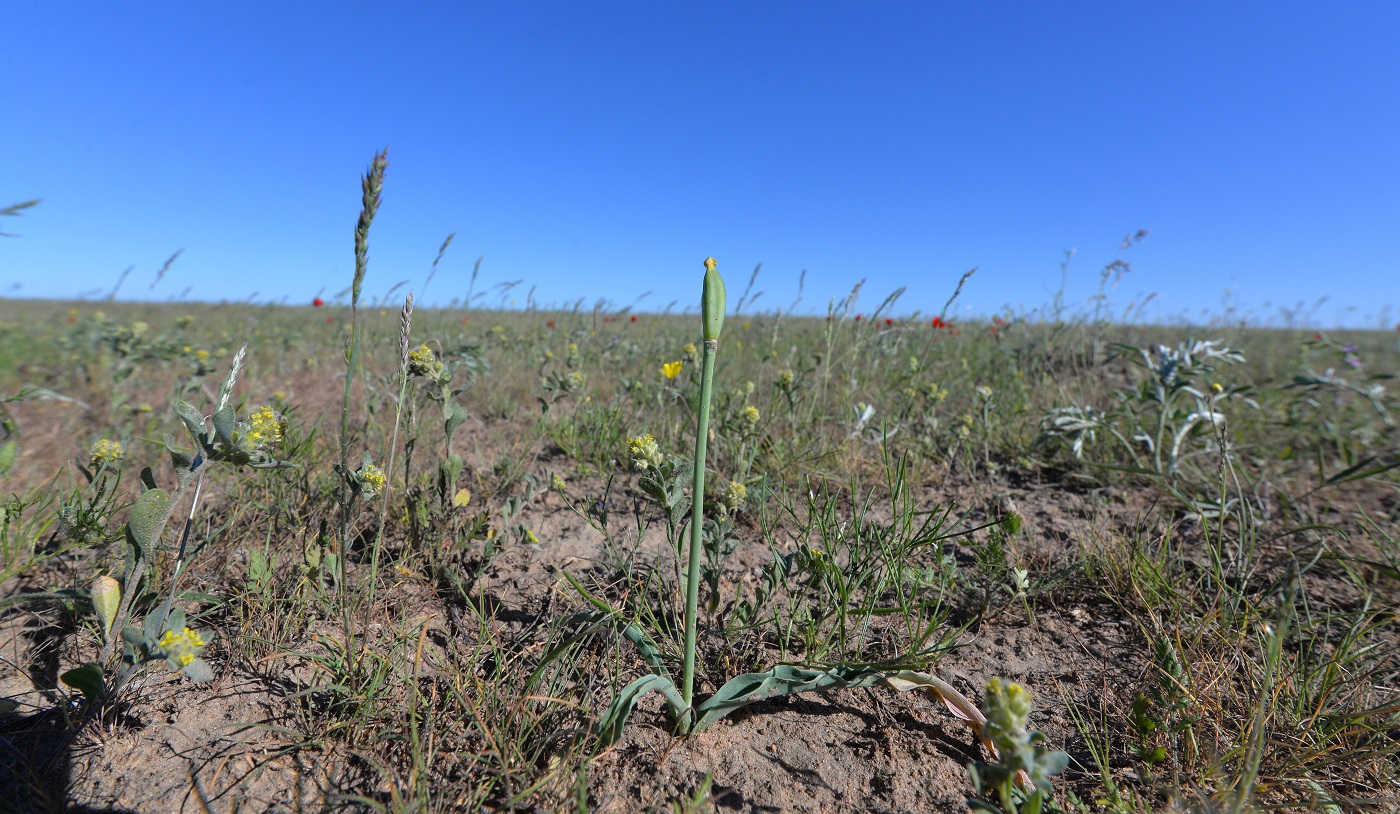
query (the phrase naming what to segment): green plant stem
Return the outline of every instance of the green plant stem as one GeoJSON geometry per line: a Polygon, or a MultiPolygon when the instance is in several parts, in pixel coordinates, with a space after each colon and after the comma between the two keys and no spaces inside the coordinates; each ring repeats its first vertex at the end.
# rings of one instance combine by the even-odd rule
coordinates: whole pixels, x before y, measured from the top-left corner
{"type": "MultiPolygon", "coordinates": [[[[130,571],[124,573],[122,584],[122,595],[112,628],[112,633],[108,636],[100,653],[99,663],[106,669],[120,640],[120,632],[130,620],[131,606],[141,580],[150,564],[146,551],[143,548],[139,550],[137,559],[130,571]]],[[[171,517],[182,501],[191,482],[198,478],[202,484],[202,467],[208,463],[204,461],[195,470],[180,470],[175,491],[170,496],[169,505],[158,524],[155,539],[159,540],[171,517]]]]}
{"type": "Polygon", "coordinates": [[[408,343],[413,307],[413,295],[410,291],[401,312],[401,347],[399,377],[400,383],[386,466],[386,481],[380,497],[381,510],[378,527],[373,544],[371,558],[370,577],[364,604],[364,630],[366,634],[362,639],[359,657],[362,657],[369,644],[368,636],[378,575],[381,548],[389,510],[389,496],[391,490],[397,444],[409,382],[408,359],[408,343]]]}
{"type": "Polygon", "coordinates": [[[697,618],[700,560],[702,541],[706,452],[717,340],[705,339],[704,345],[697,427],[689,551],[686,574],[685,637],[683,654],[682,698],[689,709],[692,705],[697,637],[697,618]]]}

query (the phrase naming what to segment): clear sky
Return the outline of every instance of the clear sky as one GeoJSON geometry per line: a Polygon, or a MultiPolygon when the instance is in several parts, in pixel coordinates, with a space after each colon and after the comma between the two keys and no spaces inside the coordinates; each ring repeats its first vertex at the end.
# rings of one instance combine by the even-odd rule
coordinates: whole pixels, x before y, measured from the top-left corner
{"type": "Polygon", "coordinates": [[[802,308],[819,311],[865,277],[861,306],[871,310],[892,289],[908,286],[899,310],[937,312],[963,272],[975,266],[957,312],[1044,306],[1060,286],[1063,250],[1075,248],[1067,296],[1080,301],[1095,290],[1102,267],[1119,256],[1133,265],[1112,296],[1116,308],[1156,292],[1144,316],[1165,320],[1237,307],[1265,317],[1303,301],[1320,323],[1400,321],[1400,251],[1400,3],[1001,3],[325,2],[137,3],[6,0],[0,41],[0,206],[41,197],[22,217],[2,217],[0,294],[62,298],[111,288],[124,268],[134,266],[121,298],[281,299],[299,303],[349,285],[360,172],[382,145],[392,156],[365,289],[372,300],[403,279],[419,292],[442,238],[458,233],[425,297],[440,304],[464,295],[473,263],[484,256],[478,291],[515,279],[518,306],[531,285],[542,304],[601,298],[654,310],[698,298],[704,256],[717,256],[734,298],[761,261],[759,308],[791,304],[801,270],[808,270],[802,308]],[[1151,229],[1148,239],[1120,254],[1124,234],[1151,229]],[[156,271],[180,247],[185,251],[154,290],[156,271]]]}

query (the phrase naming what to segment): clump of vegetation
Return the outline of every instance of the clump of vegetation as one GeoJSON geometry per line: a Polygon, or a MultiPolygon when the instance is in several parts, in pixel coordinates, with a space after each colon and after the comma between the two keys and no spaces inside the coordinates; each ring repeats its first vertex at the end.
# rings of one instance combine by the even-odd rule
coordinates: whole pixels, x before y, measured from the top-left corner
{"type": "MultiPolygon", "coordinates": [[[[759,269],[731,308],[715,261],[705,262],[698,321],[598,302],[491,312],[474,286],[451,308],[420,308],[396,286],[374,297],[368,246],[389,164],[380,152],[362,177],[352,285],[307,307],[88,303],[1,305],[0,438],[0,613],[6,655],[0,670],[0,732],[15,749],[0,765],[4,797],[57,811],[71,800],[119,804],[100,769],[73,770],[74,757],[130,742],[143,762],[169,759],[161,734],[179,714],[215,718],[188,727],[199,766],[158,773],[137,808],[154,811],[194,793],[209,807],[353,807],[364,811],[706,809],[737,793],[756,806],[791,786],[809,808],[841,808],[844,781],[874,807],[921,810],[957,802],[1011,812],[1292,807],[1385,810],[1400,779],[1397,618],[1400,596],[1400,444],[1391,385],[1400,353],[1393,335],[1112,324],[1108,296],[1127,264],[1103,269],[1099,295],[1077,313],[1066,302],[978,321],[898,312],[899,290],[873,308],[860,307],[861,284],[814,318],[790,308],[757,311],[759,269]],[[299,798],[273,775],[296,768],[299,798]]],[[[519,282],[496,285],[502,305],[519,282]]]]}

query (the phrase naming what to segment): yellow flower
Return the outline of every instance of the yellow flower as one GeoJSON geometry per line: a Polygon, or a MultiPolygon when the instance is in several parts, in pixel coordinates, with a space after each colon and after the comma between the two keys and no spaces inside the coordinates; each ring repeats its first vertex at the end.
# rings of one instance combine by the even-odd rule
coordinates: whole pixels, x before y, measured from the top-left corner
{"type": "Polygon", "coordinates": [[[698,350],[695,344],[692,342],[684,346],[683,351],[688,361],[689,361],[693,364],[697,364],[700,358],[698,350]]]}
{"type": "Polygon", "coordinates": [[[286,422],[272,408],[264,405],[250,416],[247,423],[247,430],[243,438],[245,442],[255,448],[261,448],[276,445],[282,441],[286,422]]]}
{"type": "Polygon", "coordinates": [[[1218,394],[1223,392],[1223,386],[1218,382],[1212,383],[1212,388],[1214,392],[1218,394]]]}
{"type": "Polygon", "coordinates": [[[124,452],[120,442],[107,439],[101,439],[94,444],[90,452],[91,462],[94,467],[100,467],[104,465],[113,464],[122,459],[124,452]]]}
{"type": "Polygon", "coordinates": [[[356,472],[357,478],[366,499],[372,498],[387,485],[387,475],[382,469],[371,463],[366,463],[356,472]]]}
{"type": "Polygon", "coordinates": [[[567,488],[567,484],[564,478],[557,474],[553,474],[551,480],[551,488],[557,491],[563,491],[567,488]]]}
{"type": "Polygon", "coordinates": [[[756,428],[760,420],[761,416],[760,412],[754,405],[747,405],[743,410],[742,415],[745,423],[749,429],[756,428]]]}
{"type": "Polygon", "coordinates": [[[778,384],[783,389],[788,389],[792,388],[795,382],[795,372],[789,368],[781,372],[778,378],[778,384]]]}
{"type": "Polygon", "coordinates": [[[998,678],[993,678],[986,687],[983,705],[983,710],[987,720],[985,727],[987,738],[997,742],[1007,739],[1015,741],[1024,740],[1026,736],[1026,728],[1031,707],[1031,699],[1029,694],[1021,685],[998,678]]]}
{"type": "Polygon", "coordinates": [[[539,539],[536,534],[532,531],[527,529],[525,532],[527,542],[532,544],[539,543],[539,539]]]}
{"type": "Polygon", "coordinates": [[[658,466],[664,462],[664,458],[654,437],[650,434],[646,434],[629,440],[628,452],[635,470],[640,471],[646,470],[649,466],[658,466]]]}
{"type": "Polygon", "coordinates": [[[172,659],[181,667],[187,666],[193,662],[199,649],[205,646],[206,642],[197,632],[186,626],[180,631],[167,630],[162,636],[157,643],[168,659],[172,659]]]}
{"type": "Polygon", "coordinates": [[[736,481],[731,481],[721,497],[720,502],[722,506],[730,511],[736,511],[745,501],[747,497],[747,491],[746,487],[743,483],[736,481]]]}
{"type": "Polygon", "coordinates": [[[464,507],[468,505],[472,497],[471,493],[468,489],[464,488],[457,491],[453,498],[453,507],[464,507]]]}
{"type": "Polygon", "coordinates": [[[435,353],[425,343],[408,354],[408,371],[410,375],[429,377],[437,375],[435,353]]]}
{"type": "Polygon", "coordinates": [[[664,363],[661,367],[661,372],[668,380],[672,380],[676,378],[682,369],[682,361],[664,363]]]}

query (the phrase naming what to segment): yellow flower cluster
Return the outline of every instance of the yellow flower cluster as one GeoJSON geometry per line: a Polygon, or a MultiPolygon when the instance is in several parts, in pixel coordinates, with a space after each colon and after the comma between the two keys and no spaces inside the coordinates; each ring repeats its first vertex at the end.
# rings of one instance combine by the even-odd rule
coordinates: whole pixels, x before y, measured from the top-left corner
{"type": "Polygon", "coordinates": [[[664,460],[663,456],[656,441],[651,434],[646,434],[629,440],[628,450],[634,469],[641,472],[651,466],[659,466],[664,460]]]}
{"type": "Polygon", "coordinates": [[[761,418],[760,412],[754,405],[747,405],[742,412],[743,420],[748,429],[752,430],[757,427],[761,418]]]}
{"type": "Polygon", "coordinates": [[[188,627],[184,627],[180,632],[168,630],[163,634],[157,644],[168,658],[173,657],[180,667],[186,667],[195,660],[198,649],[204,647],[206,643],[202,637],[195,631],[188,627]]]}
{"type": "Polygon", "coordinates": [[[108,439],[103,439],[96,442],[91,449],[90,454],[92,466],[98,467],[115,463],[123,457],[124,451],[120,442],[108,439]]]}
{"type": "Polygon", "coordinates": [[[367,497],[372,497],[385,487],[387,483],[387,475],[381,468],[371,463],[366,463],[357,471],[358,479],[367,497]]]}
{"type": "Polygon", "coordinates": [[[722,495],[720,501],[721,505],[730,511],[736,511],[745,501],[747,497],[747,491],[746,487],[743,483],[736,481],[731,481],[722,495]]]}
{"type": "Polygon", "coordinates": [[[408,353],[408,371],[410,375],[415,376],[431,377],[435,375],[436,356],[431,348],[427,344],[423,344],[408,353]]]}
{"type": "Polygon", "coordinates": [[[1030,695],[1021,685],[996,677],[987,683],[983,707],[987,720],[985,727],[986,737],[995,742],[1007,741],[1024,741],[1031,707],[1030,695]]]}
{"type": "Polygon", "coordinates": [[[243,437],[244,441],[249,445],[255,448],[274,446],[283,440],[285,423],[279,414],[268,406],[262,406],[248,418],[247,430],[243,437]]]}

